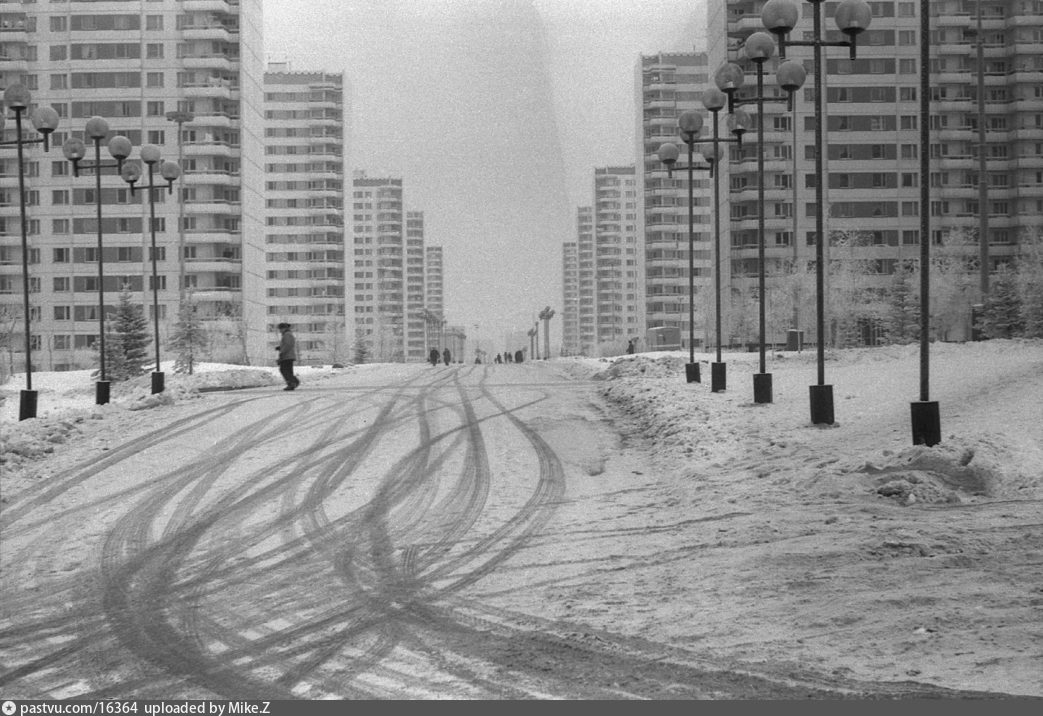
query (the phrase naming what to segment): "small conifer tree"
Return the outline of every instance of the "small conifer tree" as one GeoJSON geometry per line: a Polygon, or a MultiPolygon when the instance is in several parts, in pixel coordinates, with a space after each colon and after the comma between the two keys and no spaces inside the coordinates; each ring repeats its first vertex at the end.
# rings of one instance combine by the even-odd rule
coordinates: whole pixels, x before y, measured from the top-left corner
{"type": "Polygon", "coordinates": [[[996,274],[991,284],[989,292],[985,299],[978,327],[985,338],[1007,338],[1021,335],[1022,331],[1021,300],[1018,292],[1015,273],[1007,266],[1003,266],[996,274]]]}
{"type": "Polygon", "coordinates": [[[174,369],[175,374],[192,374],[197,355],[201,354],[207,345],[207,337],[197,313],[195,303],[190,299],[186,299],[180,305],[177,323],[175,324],[173,334],[170,339],[171,347],[176,353],[174,369]]]}
{"type": "Polygon", "coordinates": [[[149,336],[149,326],[141,305],[131,303],[130,287],[125,285],[120,294],[112,325],[113,333],[118,334],[127,377],[134,377],[145,373],[148,360],[147,350],[151,340],[149,336]]]}

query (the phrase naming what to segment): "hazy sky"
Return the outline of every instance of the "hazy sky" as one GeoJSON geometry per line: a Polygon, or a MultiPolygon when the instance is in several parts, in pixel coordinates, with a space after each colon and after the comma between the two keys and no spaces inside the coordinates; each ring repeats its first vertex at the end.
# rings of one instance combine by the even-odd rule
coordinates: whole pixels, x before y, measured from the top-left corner
{"type": "Polygon", "coordinates": [[[552,324],[552,346],[560,334],[562,241],[575,240],[575,206],[591,203],[593,167],[634,163],[635,151],[635,66],[640,54],[705,47],[705,0],[264,0],[265,52],[269,60],[290,62],[291,70],[344,72],[350,91],[348,170],[364,169],[369,176],[402,176],[406,208],[425,211],[426,242],[445,246],[447,318],[501,347],[505,332],[530,328],[538,311],[548,304],[558,312],[552,324]]]}

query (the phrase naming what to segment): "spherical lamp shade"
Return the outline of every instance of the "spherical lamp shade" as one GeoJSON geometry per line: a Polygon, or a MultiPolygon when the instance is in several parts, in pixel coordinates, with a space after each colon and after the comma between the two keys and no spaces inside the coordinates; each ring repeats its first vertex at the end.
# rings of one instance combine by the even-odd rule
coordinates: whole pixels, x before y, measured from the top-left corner
{"type": "Polygon", "coordinates": [[[78,161],[84,158],[86,151],[86,146],[84,142],[77,138],[69,138],[63,143],[62,148],[63,154],[69,161],[78,161]]]}
{"type": "Polygon", "coordinates": [[[774,40],[770,34],[766,32],[755,32],[746,39],[744,46],[746,55],[752,61],[756,63],[762,63],[773,56],[776,48],[774,40]]]}
{"type": "Polygon", "coordinates": [[[99,116],[93,116],[86,122],[86,134],[89,138],[98,140],[103,139],[109,134],[109,124],[105,119],[99,116]]]}
{"type": "Polygon", "coordinates": [[[769,0],[762,8],[761,16],[764,27],[774,34],[787,34],[796,26],[799,15],[799,10],[794,0],[769,0]]]}
{"type": "Polygon", "coordinates": [[[160,170],[161,176],[168,182],[172,182],[180,176],[181,170],[178,164],[173,161],[166,161],[162,163],[160,170]]]}
{"type": "Polygon", "coordinates": [[[785,92],[795,92],[803,86],[806,80],[806,71],[802,63],[790,60],[780,64],[776,71],[777,83],[785,92]]]}
{"type": "Polygon", "coordinates": [[[161,151],[159,147],[153,144],[146,144],[141,147],[140,156],[143,161],[148,164],[153,164],[161,160],[161,151]]]}
{"type": "Polygon", "coordinates": [[[712,112],[719,111],[727,105],[727,96],[720,90],[716,88],[708,88],[703,93],[701,98],[704,106],[708,110],[712,112]]]}
{"type": "Polygon", "coordinates": [[[704,160],[708,163],[712,164],[716,162],[717,158],[717,151],[715,145],[708,145],[701,150],[701,154],[704,160]]]}
{"type": "Polygon", "coordinates": [[[130,141],[126,136],[120,135],[116,135],[108,142],[108,150],[111,156],[118,160],[125,160],[130,154],[132,150],[132,145],[130,141]]]}
{"type": "Polygon", "coordinates": [[[121,170],[121,176],[123,180],[129,183],[133,183],[139,181],[142,174],[142,170],[140,164],[134,161],[125,162],[121,170]]]}
{"type": "Polygon", "coordinates": [[[700,134],[703,124],[703,116],[698,112],[690,110],[681,113],[678,117],[678,128],[683,135],[691,135],[693,141],[700,134]]]}
{"type": "Polygon", "coordinates": [[[727,122],[728,128],[733,134],[740,135],[748,131],[752,124],[752,120],[748,113],[740,109],[738,109],[729,115],[727,122]]]}
{"type": "Polygon", "coordinates": [[[55,130],[58,126],[60,118],[57,112],[52,107],[46,106],[35,109],[31,116],[31,122],[38,132],[46,135],[55,130]]]}
{"type": "Polygon", "coordinates": [[[666,164],[671,165],[677,161],[679,154],[679,148],[674,143],[664,143],[657,149],[657,155],[660,161],[666,164]]]}
{"type": "Polygon", "coordinates": [[[716,71],[714,79],[715,83],[719,89],[725,92],[735,91],[742,88],[744,81],[744,75],[740,66],[735,63],[727,63],[716,71]]]}
{"type": "Polygon", "coordinates": [[[864,0],[843,0],[837,8],[835,18],[836,25],[842,32],[850,36],[856,35],[866,30],[871,23],[872,13],[869,4],[864,0]]]}
{"type": "Polygon", "coordinates": [[[3,95],[4,103],[9,107],[15,110],[24,110],[29,106],[31,99],[31,95],[28,89],[24,85],[16,83],[6,88],[3,95]]]}

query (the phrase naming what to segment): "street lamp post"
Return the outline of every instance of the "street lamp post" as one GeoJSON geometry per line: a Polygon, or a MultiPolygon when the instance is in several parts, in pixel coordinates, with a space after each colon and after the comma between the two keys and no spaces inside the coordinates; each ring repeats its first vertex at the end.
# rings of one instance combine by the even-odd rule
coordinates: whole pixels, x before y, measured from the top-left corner
{"type": "Polygon", "coordinates": [[[806,73],[802,65],[793,61],[782,62],[776,70],[777,84],[785,91],[786,95],[765,97],[763,83],[764,63],[775,54],[775,43],[770,34],[756,31],[745,40],[745,54],[756,65],[757,91],[754,97],[740,100],[735,97],[736,92],[744,85],[742,69],[736,63],[727,63],[715,74],[715,84],[727,95],[730,110],[740,104],[755,102],[757,107],[758,235],[759,373],[753,376],[755,403],[772,403],[772,375],[766,371],[766,307],[765,208],[764,153],[763,148],[764,118],[763,107],[765,101],[784,101],[792,108],[793,93],[803,85],[806,73]]]}
{"type": "MultiPolygon", "coordinates": [[[[769,0],[762,9],[762,20],[765,27],[779,38],[780,56],[785,57],[785,46],[811,46],[813,50],[815,139],[816,206],[816,277],[817,385],[809,386],[811,418],[813,424],[831,424],[835,423],[832,385],[825,384],[824,354],[825,340],[825,286],[825,244],[828,239],[825,235],[824,218],[824,114],[822,48],[827,46],[848,47],[850,60],[856,59],[857,36],[869,26],[872,16],[868,3],[863,0],[842,0],[835,11],[835,21],[839,30],[849,37],[846,41],[830,42],[823,40],[821,8],[824,0],[806,0],[813,5],[813,39],[797,41],[788,39],[789,34],[795,26],[799,15],[798,7],[793,0],[769,0]]],[[[921,183],[928,181],[928,177],[921,177],[921,183]]],[[[920,237],[924,242],[929,237],[920,237]]]]}
{"type": "MultiPolygon", "coordinates": [[[[148,144],[141,147],[140,156],[148,167],[148,184],[147,189],[150,208],[151,259],[152,271],[153,312],[156,367],[152,375],[152,394],[161,393],[164,389],[164,376],[160,364],[160,352],[158,286],[155,207],[154,189],[164,187],[155,185],[154,178],[156,164],[162,162],[159,146],[148,144]]],[[[173,193],[173,184],[180,174],[180,167],[176,162],[166,161],[160,164],[160,174],[167,182],[168,193],[173,193]]],[[[141,178],[141,169],[137,163],[128,162],[123,165],[121,176],[130,186],[132,194],[136,191],[135,183],[141,178]]]]}
{"type": "Polygon", "coordinates": [[[106,376],[105,314],[104,269],[101,183],[102,169],[107,168],[115,168],[118,174],[122,169],[123,162],[131,153],[131,142],[127,137],[118,135],[111,138],[108,144],[108,150],[116,162],[102,162],[101,157],[101,143],[109,134],[109,123],[103,117],[93,116],[86,122],[86,135],[94,142],[95,156],[94,162],[83,162],[86,152],[86,144],[78,138],[70,138],[64,142],[62,148],[64,156],[72,163],[74,176],[79,177],[81,170],[88,169],[93,170],[95,177],[95,192],[97,235],[97,250],[99,345],[99,379],[96,383],[95,397],[97,406],[109,403],[111,383],[106,376]]]}
{"type": "MultiPolygon", "coordinates": [[[[930,231],[930,198],[929,194],[930,162],[930,138],[929,134],[930,102],[930,10],[929,0],[921,0],[920,11],[920,226],[920,301],[921,310],[919,376],[920,380],[919,402],[911,402],[911,423],[913,444],[923,444],[930,447],[941,442],[940,412],[939,403],[929,399],[929,323],[930,231]]],[[[987,182],[984,172],[979,178],[980,184],[987,182]]],[[[980,236],[981,245],[988,247],[985,237],[980,236]]],[[[979,205],[979,211],[986,213],[985,205],[979,205]]],[[[979,1],[979,21],[981,10],[979,1]]]]}
{"type": "MultiPolygon", "coordinates": [[[[15,114],[16,136],[14,140],[0,141],[0,145],[17,145],[21,237],[23,292],[23,303],[25,338],[25,353],[26,387],[20,394],[19,421],[36,417],[38,392],[32,389],[32,360],[31,313],[29,297],[30,292],[28,230],[28,221],[26,209],[25,172],[22,145],[43,143],[45,152],[50,150],[49,136],[58,126],[59,116],[52,107],[39,107],[32,114],[30,119],[36,131],[43,136],[39,139],[25,139],[22,133],[22,115],[30,107],[31,97],[29,90],[20,84],[11,84],[4,92],[4,102],[15,114]]],[[[0,131],[3,126],[3,115],[0,113],[0,131]]]]}
{"type": "Polygon", "coordinates": [[[733,114],[732,131],[735,137],[731,138],[721,138],[719,132],[719,112],[727,104],[727,97],[720,89],[710,88],[702,94],[702,102],[713,118],[713,138],[701,140],[693,143],[698,144],[710,143],[712,147],[710,152],[702,151],[703,156],[710,166],[710,173],[714,183],[714,228],[715,241],[714,246],[715,268],[714,278],[715,292],[715,329],[716,361],[711,364],[711,392],[721,392],[726,390],[726,363],[722,362],[721,347],[722,342],[721,293],[722,281],[721,272],[723,263],[720,242],[720,163],[722,155],[720,144],[734,142],[741,147],[742,137],[749,125],[749,117],[739,109],[733,114]]]}
{"type": "Polygon", "coordinates": [[[702,127],[702,116],[694,111],[685,111],[678,116],[678,126],[682,140],[687,146],[687,165],[683,167],[674,167],[680,152],[674,143],[664,143],[657,149],[657,156],[667,167],[670,177],[675,168],[687,170],[688,216],[688,253],[689,361],[685,366],[686,383],[701,382],[700,367],[694,357],[694,183],[693,172],[697,170],[713,172],[713,163],[695,166],[693,148],[702,127]]]}
{"type": "Polygon", "coordinates": [[[544,355],[545,359],[550,359],[549,327],[550,319],[555,315],[555,311],[551,307],[547,306],[539,313],[539,318],[544,321],[544,355]]]}
{"type": "MultiPolygon", "coordinates": [[[[184,222],[184,199],[183,190],[178,192],[178,256],[179,278],[179,299],[184,302],[185,290],[185,261],[184,222]]],[[[190,122],[195,118],[191,112],[178,110],[166,112],[166,119],[176,123],[177,127],[178,151],[178,166],[184,166],[183,155],[183,124],[190,122]]]]}

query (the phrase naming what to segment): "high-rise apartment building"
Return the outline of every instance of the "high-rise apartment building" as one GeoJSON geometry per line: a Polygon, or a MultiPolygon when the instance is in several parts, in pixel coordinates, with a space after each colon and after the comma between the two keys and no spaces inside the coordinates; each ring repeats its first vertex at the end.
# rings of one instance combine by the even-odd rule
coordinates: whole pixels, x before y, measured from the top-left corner
{"type": "Polygon", "coordinates": [[[426,300],[425,279],[424,215],[422,211],[406,211],[405,282],[405,294],[404,321],[406,329],[405,342],[405,360],[413,362],[426,360],[428,353],[426,338],[425,304],[426,300]]]}
{"type": "Polygon", "coordinates": [[[441,323],[445,315],[445,298],[443,258],[443,246],[431,245],[424,248],[425,263],[424,268],[424,291],[425,297],[424,308],[425,324],[427,332],[425,338],[428,349],[438,346],[441,340],[441,323]]]}
{"type": "MultiPolygon", "coordinates": [[[[1043,58],[1043,6],[1035,0],[932,0],[930,65],[931,243],[961,235],[969,239],[966,256],[972,262],[980,255],[979,232],[985,228],[990,269],[1014,256],[1026,232],[1037,233],[1043,220],[1043,58]],[[979,82],[984,93],[979,107],[979,82]]],[[[851,61],[845,49],[827,48],[823,51],[826,117],[825,148],[825,253],[833,260],[857,260],[874,272],[876,287],[883,288],[902,265],[919,259],[919,222],[920,93],[919,1],[871,1],[872,23],[858,38],[858,59],[851,61]]],[[[765,183],[766,264],[769,295],[768,341],[780,341],[786,328],[800,328],[814,341],[813,294],[791,278],[794,271],[804,272],[816,256],[813,85],[811,48],[791,47],[786,58],[801,60],[810,72],[805,87],[797,93],[794,112],[777,103],[766,104],[762,124],[765,141],[765,175],[757,177],[755,133],[749,132],[743,150],[727,164],[733,290],[739,304],[754,297],[759,264],[757,257],[758,180],[765,183]]],[[[741,43],[751,33],[763,29],[760,0],[710,0],[708,4],[710,75],[726,61],[738,61],[752,80],[756,68],[742,56],[741,43]]],[[[876,341],[876,319],[867,311],[865,315],[829,316],[826,340],[830,340],[840,321],[855,320],[862,341],[876,341]]],[[[748,340],[755,336],[755,322],[732,317],[732,339],[748,340]]],[[[811,31],[811,3],[800,2],[802,15],[794,32],[796,39],[811,31]]],[[[838,3],[826,2],[824,27],[832,39],[842,39],[831,17],[838,3]]],[[[775,58],[765,64],[767,92],[774,91],[775,58]]],[[[947,338],[968,338],[968,326],[955,327],[947,338]]],[[[968,296],[968,309],[980,296],[968,296]]]]}
{"type": "Polygon", "coordinates": [[[264,78],[265,100],[266,294],[268,331],[274,335],[279,322],[291,323],[297,339],[298,360],[329,363],[347,361],[351,354],[345,319],[346,247],[344,224],[344,90],[342,73],[312,72],[292,72],[287,65],[270,63],[264,78]]]}
{"type": "MultiPolygon", "coordinates": [[[[647,328],[674,327],[680,330],[682,345],[687,350],[689,342],[689,225],[688,173],[679,168],[671,175],[656,154],[662,143],[674,143],[682,151],[677,165],[687,166],[687,146],[679,138],[677,119],[682,112],[690,110],[705,112],[701,100],[707,81],[707,57],[705,53],[659,53],[641,57],[637,65],[638,127],[636,134],[641,172],[638,219],[638,233],[643,239],[644,287],[644,309],[647,328]]],[[[695,324],[692,334],[696,348],[700,348],[708,341],[707,326],[712,325],[714,256],[712,238],[711,180],[706,170],[693,171],[693,216],[694,314],[695,324]]],[[[694,148],[695,161],[702,164],[699,152],[705,144],[694,148]]],[[[712,137],[712,132],[705,127],[703,137],[712,137]]]]}
{"type": "Polygon", "coordinates": [[[593,211],[594,233],[594,273],[595,337],[598,354],[612,355],[622,351],[631,339],[642,336],[644,332],[644,313],[643,296],[639,295],[640,281],[639,249],[637,227],[637,182],[634,165],[596,168],[594,172],[593,211]]]}
{"type": "Polygon", "coordinates": [[[595,261],[594,216],[592,206],[577,207],[576,229],[577,233],[577,273],[578,295],[578,331],[579,353],[583,355],[597,356],[596,317],[596,280],[595,261]]]}
{"type": "Polygon", "coordinates": [[[564,242],[562,256],[563,290],[563,297],[561,314],[562,324],[562,355],[577,355],[581,354],[579,307],[579,263],[578,242],[564,242]]]}
{"type": "Polygon", "coordinates": [[[364,341],[373,360],[383,362],[403,362],[407,355],[407,245],[406,212],[403,207],[403,181],[397,177],[369,177],[362,171],[355,171],[353,178],[353,200],[354,224],[353,247],[353,289],[350,315],[353,324],[349,330],[353,341],[364,341]]]}
{"type": "MultiPolygon", "coordinates": [[[[235,326],[213,359],[270,361],[264,291],[262,49],[260,0],[153,0],[144,3],[100,2],[0,3],[0,89],[20,82],[32,92],[34,105],[50,105],[60,114],[60,126],[51,139],[56,147],[45,153],[40,145],[27,145],[26,161],[33,356],[36,369],[71,369],[94,365],[98,326],[97,248],[93,176],[75,178],[59,147],[67,137],[83,137],[87,119],[99,115],[109,122],[112,135],[123,134],[134,144],[133,159],[142,144],[157,144],[165,161],[181,159],[182,173],[173,193],[155,191],[160,341],[165,344],[181,298],[180,276],[204,320],[235,326]]],[[[147,191],[131,195],[127,185],[109,169],[102,181],[106,305],[114,305],[123,286],[152,314],[152,280],[147,191]]],[[[6,147],[0,160],[0,310],[19,317],[22,281],[17,159],[14,147],[6,147]]],[[[8,123],[3,139],[13,138],[13,123],[8,123]]]]}

